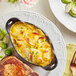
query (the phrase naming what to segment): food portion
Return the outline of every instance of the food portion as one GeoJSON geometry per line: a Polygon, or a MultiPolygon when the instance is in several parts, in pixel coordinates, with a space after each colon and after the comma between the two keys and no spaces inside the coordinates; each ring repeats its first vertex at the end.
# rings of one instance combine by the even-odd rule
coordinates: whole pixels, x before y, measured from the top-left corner
{"type": "Polygon", "coordinates": [[[11,47],[5,50],[5,54],[8,56],[12,55],[14,51],[13,47],[11,47]]]}
{"type": "Polygon", "coordinates": [[[14,4],[15,3],[20,3],[18,2],[23,3],[27,6],[31,7],[37,3],[39,1],[37,0],[9,0],[7,1],[14,4]]]}
{"type": "Polygon", "coordinates": [[[11,27],[10,29],[10,33],[11,39],[18,53],[28,61],[34,64],[41,66],[43,66],[43,67],[48,65],[53,61],[54,57],[54,55],[52,47],[50,42],[46,35],[42,32],[43,31],[33,25],[26,23],[19,22],[15,22],[11,27]]]}
{"type": "Polygon", "coordinates": [[[7,56],[9,57],[5,57],[0,63],[0,76],[40,76],[35,72],[28,66],[14,56],[7,56]]]}
{"type": "Polygon", "coordinates": [[[72,5],[70,10],[69,13],[71,16],[76,17],[76,2],[74,2],[70,5],[72,5]]]}
{"type": "Polygon", "coordinates": [[[9,40],[8,36],[9,37],[7,33],[6,34],[5,30],[0,29],[0,46],[2,49],[6,49],[8,46],[9,41],[7,40],[9,40]]]}
{"type": "Polygon", "coordinates": [[[10,54],[11,56],[14,50],[12,47],[7,47],[9,46],[9,42],[10,42],[9,36],[6,32],[5,30],[0,29],[0,60],[2,60],[7,54],[9,56],[10,54]]]}
{"type": "Polygon", "coordinates": [[[10,42],[9,37],[5,30],[0,29],[0,60],[4,58],[6,56],[5,51],[8,47],[9,42],[9,40],[10,42]]]}
{"type": "Polygon", "coordinates": [[[72,0],[62,0],[62,2],[67,4],[72,2],[72,0]]]}
{"type": "Polygon", "coordinates": [[[0,47],[0,60],[2,60],[5,56],[9,56],[13,54],[14,50],[13,47],[10,47],[4,50],[0,47]]]}
{"type": "Polygon", "coordinates": [[[8,0],[8,2],[14,3],[18,1],[19,0],[8,0]]]}
{"type": "Polygon", "coordinates": [[[3,52],[1,46],[0,48],[0,60],[2,60],[5,56],[4,50],[3,52]]]}
{"type": "Polygon", "coordinates": [[[63,3],[67,3],[65,10],[67,14],[68,12],[72,17],[76,17],[76,0],[62,0],[63,3]]]}
{"type": "Polygon", "coordinates": [[[76,17],[76,2],[73,2],[66,5],[66,12],[70,14],[71,16],[76,17]]]}

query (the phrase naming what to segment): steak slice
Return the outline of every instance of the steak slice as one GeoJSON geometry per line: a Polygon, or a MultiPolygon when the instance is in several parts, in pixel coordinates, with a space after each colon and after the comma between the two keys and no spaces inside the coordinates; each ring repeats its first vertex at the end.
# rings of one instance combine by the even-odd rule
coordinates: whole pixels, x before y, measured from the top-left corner
{"type": "Polygon", "coordinates": [[[29,66],[25,64],[14,56],[9,56],[5,57],[1,62],[0,60],[0,76],[40,76],[35,72],[29,67],[29,66]]]}

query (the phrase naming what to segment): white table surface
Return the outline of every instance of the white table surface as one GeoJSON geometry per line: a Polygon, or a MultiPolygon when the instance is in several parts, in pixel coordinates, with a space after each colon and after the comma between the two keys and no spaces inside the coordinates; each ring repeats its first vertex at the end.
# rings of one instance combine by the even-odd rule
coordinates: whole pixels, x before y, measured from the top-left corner
{"type": "Polygon", "coordinates": [[[26,6],[24,5],[26,4],[18,4],[20,3],[16,4],[13,4],[7,3],[7,0],[2,0],[2,2],[0,4],[0,16],[2,16],[11,12],[16,11],[26,11],[24,10],[29,11],[31,11],[39,13],[43,15],[49,19],[55,24],[56,24],[57,28],[58,27],[62,34],[66,43],[66,44],[71,43],[75,44],[76,42],[76,33],[74,33],[69,30],[65,27],[63,26],[65,25],[63,25],[56,19],[51,10],[49,5],[48,0],[39,0],[39,2],[37,4],[30,8],[26,6]],[[6,1],[6,2],[5,3],[5,1],[6,1]]]}

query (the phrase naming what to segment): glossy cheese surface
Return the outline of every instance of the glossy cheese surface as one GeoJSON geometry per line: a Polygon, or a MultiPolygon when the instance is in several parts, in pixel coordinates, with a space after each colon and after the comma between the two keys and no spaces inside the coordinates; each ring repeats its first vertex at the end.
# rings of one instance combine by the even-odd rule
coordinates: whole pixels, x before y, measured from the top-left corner
{"type": "Polygon", "coordinates": [[[44,66],[42,67],[49,65],[52,61],[54,59],[54,55],[53,50],[51,46],[51,44],[49,40],[46,35],[42,32],[42,30],[33,25],[27,23],[17,22],[13,24],[10,29],[10,35],[13,43],[18,53],[28,61],[34,64],[41,66],[44,66]]]}

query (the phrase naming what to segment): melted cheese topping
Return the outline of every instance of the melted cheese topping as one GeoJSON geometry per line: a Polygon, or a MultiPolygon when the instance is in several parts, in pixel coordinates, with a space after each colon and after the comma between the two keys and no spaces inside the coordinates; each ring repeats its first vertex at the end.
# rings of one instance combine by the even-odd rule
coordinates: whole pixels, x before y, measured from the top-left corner
{"type": "Polygon", "coordinates": [[[51,45],[50,41],[48,39],[44,33],[38,28],[33,25],[26,23],[17,22],[13,24],[10,29],[10,33],[12,41],[13,42],[16,49],[18,53],[22,56],[28,61],[34,64],[42,66],[46,66],[50,64],[54,57],[54,55],[51,45]]]}

